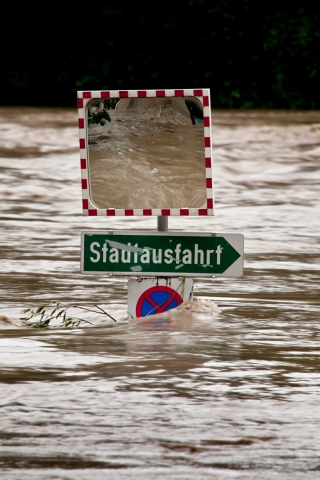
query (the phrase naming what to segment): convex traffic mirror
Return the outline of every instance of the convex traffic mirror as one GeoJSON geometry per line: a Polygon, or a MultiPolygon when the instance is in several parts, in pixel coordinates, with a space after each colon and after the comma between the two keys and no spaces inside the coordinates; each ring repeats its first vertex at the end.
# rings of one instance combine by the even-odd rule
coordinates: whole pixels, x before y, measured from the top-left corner
{"type": "Polygon", "coordinates": [[[84,214],[95,215],[213,215],[211,132],[209,90],[156,90],[154,91],[124,91],[78,92],[83,204],[84,214]]]}

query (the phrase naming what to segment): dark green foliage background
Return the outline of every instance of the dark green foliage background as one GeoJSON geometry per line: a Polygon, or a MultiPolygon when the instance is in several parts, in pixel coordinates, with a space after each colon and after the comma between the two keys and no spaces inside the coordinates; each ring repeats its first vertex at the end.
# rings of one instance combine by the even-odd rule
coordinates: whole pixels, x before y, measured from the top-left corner
{"type": "Polygon", "coordinates": [[[213,108],[320,108],[320,2],[307,0],[294,2],[242,0],[177,0],[122,2],[97,0],[85,3],[59,4],[51,2],[40,4],[6,4],[2,9],[0,103],[26,105],[75,105],[76,90],[178,88],[210,88],[213,108]]]}

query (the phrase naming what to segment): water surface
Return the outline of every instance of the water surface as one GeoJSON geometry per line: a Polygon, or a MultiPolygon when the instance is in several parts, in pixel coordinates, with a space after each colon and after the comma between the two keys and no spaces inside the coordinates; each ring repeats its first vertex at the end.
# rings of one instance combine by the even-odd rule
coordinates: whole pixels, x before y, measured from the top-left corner
{"type": "Polygon", "coordinates": [[[242,233],[245,238],[245,272],[242,278],[195,279],[193,304],[150,318],[126,323],[127,279],[80,274],[80,233],[91,229],[156,230],[156,218],[94,218],[82,216],[77,121],[75,109],[0,108],[1,134],[0,145],[1,238],[0,381],[0,477],[7,480],[34,479],[140,478],[201,479],[315,479],[320,472],[319,353],[319,211],[320,112],[216,111],[212,112],[216,210],[216,216],[208,218],[169,218],[169,229],[188,232],[219,232],[242,233]],[[118,323],[105,316],[86,312],[83,316],[92,323],[72,329],[34,330],[19,320],[21,309],[53,301],[84,305],[102,304],[118,323]]]}

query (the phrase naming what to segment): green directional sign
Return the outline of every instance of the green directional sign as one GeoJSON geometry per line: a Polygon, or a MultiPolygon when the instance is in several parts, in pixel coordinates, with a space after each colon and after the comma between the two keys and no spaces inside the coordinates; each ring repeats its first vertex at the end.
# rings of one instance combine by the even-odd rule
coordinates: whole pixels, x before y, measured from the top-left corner
{"type": "Polygon", "coordinates": [[[243,276],[243,234],[216,234],[204,233],[187,234],[175,232],[146,232],[136,233],[120,231],[116,232],[101,232],[83,232],[81,244],[81,272],[90,274],[103,273],[118,275],[153,276],[203,276],[222,275],[232,277],[243,276]]]}

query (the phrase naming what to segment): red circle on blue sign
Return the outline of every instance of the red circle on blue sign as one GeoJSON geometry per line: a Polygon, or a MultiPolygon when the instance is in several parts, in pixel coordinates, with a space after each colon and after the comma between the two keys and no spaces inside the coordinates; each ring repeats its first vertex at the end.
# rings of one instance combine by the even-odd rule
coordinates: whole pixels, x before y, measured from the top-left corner
{"type": "Polygon", "coordinates": [[[157,313],[161,313],[176,307],[184,302],[182,298],[177,291],[167,286],[162,286],[158,285],[150,288],[145,291],[140,297],[137,302],[136,309],[136,314],[137,318],[156,314],[157,313]]]}

